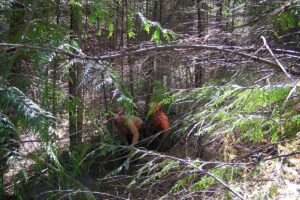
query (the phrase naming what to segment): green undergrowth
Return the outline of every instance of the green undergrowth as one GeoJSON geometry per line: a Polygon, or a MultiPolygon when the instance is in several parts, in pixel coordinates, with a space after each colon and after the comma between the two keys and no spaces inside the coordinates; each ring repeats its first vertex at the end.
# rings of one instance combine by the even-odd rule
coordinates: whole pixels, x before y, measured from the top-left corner
{"type": "MultiPolygon", "coordinates": [[[[108,144],[90,144],[86,143],[68,150],[62,151],[59,150],[56,145],[50,144],[43,148],[43,153],[39,152],[35,152],[27,158],[32,160],[34,164],[31,172],[26,169],[22,169],[14,178],[15,187],[14,188],[14,197],[17,199],[35,199],[56,199],[57,197],[71,199],[97,199],[95,193],[94,195],[96,184],[96,179],[105,175],[102,164],[111,154],[116,154],[117,148],[108,144]],[[40,175],[38,174],[44,172],[40,175]]],[[[114,166],[109,166],[108,171],[113,169],[114,166]]]]}
{"type": "MultiPolygon", "coordinates": [[[[179,135],[192,134],[196,136],[207,134],[214,137],[239,133],[236,141],[246,141],[252,143],[260,142],[267,137],[273,142],[294,137],[300,128],[300,116],[294,108],[295,97],[291,98],[293,87],[265,86],[242,87],[235,85],[230,86],[214,87],[209,86],[191,90],[183,90],[161,98],[162,105],[168,108],[170,118],[176,106],[181,105],[180,114],[171,124],[179,123],[174,133],[179,135]]],[[[88,144],[83,144],[80,148],[65,152],[65,155],[61,155],[55,146],[46,146],[44,157],[36,155],[32,158],[38,168],[34,171],[41,171],[47,168],[47,181],[50,187],[45,190],[52,192],[38,193],[50,199],[61,196],[65,196],[69,198],[78,197],[85,199],[95,199],[96,197],[93,192],[106,186],[105,180],[113,179],[123,173],[127,174],[131,166],[129,158],[134,160],[138,151],[131,150],[133,155],[127,152],[121,155],[126,157],[113,167],[107,161],[118,160],[117,149],[109,145],[99,145],[93,148],[88,144]],[[105,170],[93,171],[100,177],[92,177],[93,186],[81,184],[80,177],[86,174],[91,175],[93,169],[98,169],[102,163],[107,163],[111,166],[105,170]],[[51,188],[59,189],[51,191],[51,188]]],[[[160,188],[166,194],[162,197],[153,195],[153,200],[157,197],[168,198],[182,196],[199,192],[214,190],[221,185],[216,177],[228,184],[237,178],[244,165],[233,165],[222,163],[209,164],[197,158],[178,158],[170,152],[171,155],[157,154],[152,154],[151,158],[143,160],[148,155],[146,150],[137,160],[143,163],[135,171],[131,171],[132,178],[127,183],[126,193],[131,193],[142,188],[150,191],[154,188],[160,188]]],[[[20,191],[17,195],[24,197],[26,193],[21,194],[21,184],[20,191]]],[[[23,174],[23,179],[28,177],[23,174]]]]}
{"type": "Polygon", "coordinates": [[[171,105],[187,101],[192,101],[193,103],[189,105],[184,117],[181,121],[180,128],[176,133],[185,133],[192,132],[196,135],[210,134],[215,135],[236,132],[240,132],[240,140],[258,142],[267,137],[271,137],[272,141],[277,141],[281,138],[289,138],[295,136],[300,127],[300,116],[293,107],[295,100],[288,99],[289,93],[294,88],[286,86],[270,86],[260,87],[262,86],[242,87],[233,84],[232,86],[214,87],[207,87],[186,91],[176,93],[164,101],[167,104],[171,105]]]}
{"type": "MultiPolygon", "coordinates": [[[[292,86],[261,86],[257,85],[249,87],[243,87],[236,85],[231,86],[213,87],[208,86],[196,89],[179,91],[162,100],[162,104],[168,107],[169,115],[175,110],[176,106],[180,113],[172,123],[178,123],[179,129],[175,129],[173,132],[179,135],[190,135],[192,134],[196,136],[209,135],[211,139],[224,136],[234,135],[234,143],[241,142],[246,142],[243,144],[254,144],[262,142],[267,138],[271,142],[275,142],[293,138],[295,137],[300,128],[300,114],[295,110],[294,106],[297,102],[297,93],[292,86]]],[[[165,198],[176,198],[176,195],[181,197],[203,191],[216,190],[217,185],[222,185],[216,178],[218,178],[226,183],[234,182],[247,166],[242,164],[230,165],[220,160],[218,164],[209,165],[205,171],[202,166],[206,166],[205,162],[198,159],[187,158],[181,159],[171,156],[167,158],[157,156],[137,171],[135,177],[127,188],[137,187],[152,187],[163,188],[167,186],[165,198]]]]}

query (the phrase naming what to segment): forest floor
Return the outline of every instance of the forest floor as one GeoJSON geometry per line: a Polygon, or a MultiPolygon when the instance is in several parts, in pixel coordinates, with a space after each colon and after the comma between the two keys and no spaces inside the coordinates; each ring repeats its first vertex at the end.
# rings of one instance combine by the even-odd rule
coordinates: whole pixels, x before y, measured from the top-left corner
{"type": "MultiPolygon", "coordinates": [[[[82,171],[74,178],[97,196],[97,192],[101,193],[100,199],[105,196],[109,199],[116,199],[121,198],[130,199],[156,199],[160,196],[157,192],[153,194],[147,193],[147,198],[145,198],[145,191],[137,184],[131,189],[127,187],[132,183],[141,169],[158,158],[182,159],[186,161],[195,160],[202,160],[206,162],[209,170],[210,166],[214,166],[213,162],[221,162],[225,165],[231,162],[231,160],[240,160],[235,164],[244,163],[242,170],[236,172],[233,179],[228,182],[229,187],[241,194],[246,199],[300,199],[300,157],[299,148],[300,142],[299,137],[281,142],[273,143],[267,140],[259,143],[237,143],[233,135],[222,137],[218,137],[211,141],[210,138],[202,137],[197,137],[192,134],[185,134],[180,137],[168,138],[165,142],[162,147],[165,151],[161,152],[155,150],[148,150],[141,146],[137,146],[137,151],[141,150],[148,152],[143,156],[131,157],[132,150],[130,148],[122,147],[117,151],[105,157],[99,157],[85,160],[88,168],[82,171]]],[[[50,184],[52,188],[57,184],[49,182],[46,177],[47,172],[42,170],[40,175],[33,174],[34,161],[27,159],[30,155],[38,152],[42,149],[37,137],[31,134],[27,134],[20,139],[23,141],[20,152],[23,158],[17,162],[15,162],[5,175],[6,186],[8,194],[13,192],[14,177],[21,176],[19,172],[24,171],[23,175],[26,176],[28,193],[32,193],[32,198],[48,190],[50,184]]],[[[175,177],[169,178],[169,185],[163,187],[159,184],[154,184],[158,180],[153,180],[153,189],[163,193],[168,194],[180,175],[175,173],[175,177]]],[[[58,143],[61,149],[64,149],[68,143],[66,120],[62,120],[58,143]]],[[[171,118],[171,125],[175,124],[179,117],[171,118]]],[[[63,162],[68,162],[62,153],[60,160],[63,162]]],[[[204,192],[207,198],[218,197],[204,192]]],[[[172,131],[176,130],[176,124],[168,134],[172,135],[172,131]]],[[[143,174],[140,177],[143,181],[148,175],[143,174]]],[[[100,147],[94,141],[95,148],[100,147]]],[[[214,192],[218,193],[216,187],[214,192]]],[[[42,197],[36,199],[43,199],[43,195],[42,197]]]]}

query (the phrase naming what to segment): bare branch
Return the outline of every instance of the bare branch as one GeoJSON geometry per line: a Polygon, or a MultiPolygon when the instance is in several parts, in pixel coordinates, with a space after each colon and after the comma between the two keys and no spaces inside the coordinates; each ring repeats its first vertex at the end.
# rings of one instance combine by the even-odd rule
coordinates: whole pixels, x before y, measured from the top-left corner
{"type": "Polygon", "coordinates": [[[141,149],[136,148],[134,149],[138,152],[146,153],[146,154],[158,156],[163,158],[167,158],[178,161],[187,165],[207,175],[212,177],[213,178],[222,185],[229,191],[233,193],[236,196],[241,199],[244,199],[241,194],[240,194],[231,188],[230,186],[217,176],[205,170],[201,167],[197,166],[189,160],[187,160],[183,159],[168,155],[164,155],[150,151],[143,150],[141,149]]]}
{"type": "Polygon", "coordinates": [[[263,39],[264,45],[270,53],[275,60],[276,62],[282,70],[287,76],[289,78],[291,78],[291,75],[286,71],[285,67],[281,64],[272,51],[267,43],[266,38],[263,36],[261,36],[262,41],[263,39]]]}
{"type": "Polygon", "coordinates": [[[96,61],[103,60],[107,60],[124,57],[131,55],[141,55],[149,52],[156,51],[166,51],[199,50],[207,50],[223,52],[227,54],[231,54],[240,56],[246,58],[251,59],[257,62],[263,63],[272,67],[277,68],[283,70],[279,64],[260,57],[245,53],[240,52],[244,50],[249,50],[249,48],[244,49],[227,46],[200,45],[175,45],[155,46],[144,48],[134,47],[136,48],[130,48],[122,51],[112,52],[97,56],[90,56],[83,54],[77,55],[65,50],[55,48],[47,46],[39,46],[24,44],[20,44],[0,43],[0,47],[13,47],[39,50],[55,52],[55,53],[62,54],[75,58],[92,60],[96,61]]]}
{"type": "Polygon", "coordinates": [[[280,155],[265,159],[262,161],[266,161],[275,159],[280,158],[284,158],[295,155],[299,155],[300,153],[300,151],[293,151],[293,152],[286,154],[284,154],[280,155]]]}

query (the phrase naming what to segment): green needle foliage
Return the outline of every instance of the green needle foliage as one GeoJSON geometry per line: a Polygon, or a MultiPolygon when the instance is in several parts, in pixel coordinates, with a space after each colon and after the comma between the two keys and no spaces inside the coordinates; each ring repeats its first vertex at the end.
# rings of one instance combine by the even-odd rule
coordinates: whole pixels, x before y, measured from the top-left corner
{"type": "MultiPolygon", "coordinates": [[[[48,142],[51,138],[51,132],[49,131],[51,126],[54,125],[55,119],[52,114],[46,111],[27,97],[25,94],[15,87],[8,87],[4,85],[0,85],[0,159],[1,163],[0,166],[0,170],[1,180],[8,163],[7,162],[14,156],[18,155],[17,151],[19,146],[19,137],[24,130],[29,130],[34,133],[39,134],[39,136],[44,142],[48,142]]],[[[0,183],[0,191],[2,191],[4,187],[2,180],[0,183]]],[[[0,197],[4,196],[4,192],[0,192],[0,197]]]]}
{"type": "MultiPolygon", "coordinates": [[[[33,132],[38,134],[42,140],[46,142],[50,140],[51,136],[49,131],[51,126],[55,124],[55,119],[52,114],[46,111],[27,97],[18,89],[14,87],[8,87],[4,85],[0,85],[0,128],[1,144],[0,148],[1,156],[1,160],[7,160],[9,155],[10,155],[15,151],[18,146],[18,140],[20,133],[25,130],[29,130],[33,132]]],[[[5,168],[6,164],[1,161],[1,169],[5,168]]]]}
{"type": "Polygon", "coordinates": [[[1,161],[0,170],[2,176],[2,173],[5,169],[5,164],[12,155],[14,155],[19,145],[18,140],[18,136],[14,125],[9,119],[9,118],[1,113],[0,114],[0,153],[1,157],[0,158],[1,161]]]}
{"type": "Polygon", "coordinates": [[[233,86],[215,87],[204,87],[200,89],[196,89],[191,91],[174,94],[174,95],[168,99],[174,104],[188,100],[193,100],[195,105],[203,105],[204,110],[191,110],[186,115],[182,123],[182,127],[179,132],[185,133],[192,130],[196,131],[196,135],[202,135],[207,133],[214,134],[220,134],[231,133],[236,130],[241,134],[241,139],[252,141],[260,141],[266,136],[271,136],[273,141],[277,141],[280,137],[283,138],[296,134],[296,128],[298,123],[294,123],[298,116],[292,108],[292,102],[289,102],[284,108],[282,107],[289,93],[292,88],[288,86],[269,86],[263,87],[259,86],[255,86],[247,88],[234,85],[233,86]],[[289,125],[294,124],[293,127],[289,125]]]}
{"type": "Polygon", "coordinates": [[[48,134],[49,126],[54,125],[55,119],[51,113],[44,110],[41,107],[25,96],[25,94],[18,89],[14,87],[10,87],[0,86],[0,108],[1,112],[10,114],[15,124],[25,129],[29,129],[36,133],[41,133],[42,139],[49,140],[50,138],[48,134]]]}

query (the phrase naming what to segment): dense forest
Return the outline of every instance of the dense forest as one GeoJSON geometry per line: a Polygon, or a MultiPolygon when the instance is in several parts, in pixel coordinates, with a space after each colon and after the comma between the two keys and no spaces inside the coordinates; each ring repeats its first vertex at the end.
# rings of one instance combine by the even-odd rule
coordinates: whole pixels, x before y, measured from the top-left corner
{"type": "Polygon", "coordinates": [[[300,0],[294,0],[59,0],[0,0],[0,199],[205,199],[300,199],[300,90],[300,0]]]}

